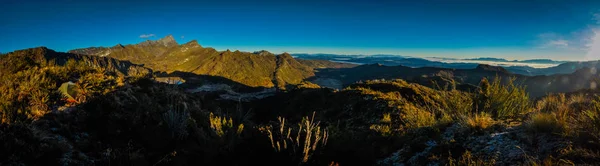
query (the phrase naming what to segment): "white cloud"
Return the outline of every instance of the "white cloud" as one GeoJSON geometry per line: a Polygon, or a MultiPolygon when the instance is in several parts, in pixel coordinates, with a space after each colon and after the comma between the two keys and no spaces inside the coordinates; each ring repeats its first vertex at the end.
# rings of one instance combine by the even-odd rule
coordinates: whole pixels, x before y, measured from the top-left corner
{"type": "Polygon", "coordinates": [[[186,36],[181,36],[181,39],[184,39],[185,37],[186,36]]]}
{"type": "Polygon", "coordinates": [[[538,35],[538,48],[552,50],[559,50],[568,51],[572,53],[563,56],[578,57],[577,60],[600,60],[600,13],[596,13],[592,14],[591,21],[592,21],[588,26],[576,31],[567,34],[549,33],[545,33],[538,35]]]}
{"type": "Polygon", "coordinates": [[[153,37],[156,35],[154,34],[143,34],[138,37],[143,38],[148,38],[153,37]]]}
{"type": "Polygon", "coordinates": [[[571,41],[567,40],[564,39],[564,37],[556,33],[545,33],[538,35],[538,37],[539,47],[544,49],[567,48],[570,46],[571,46],[571,41]]]}
{"type": "Polygon", "coordinates": [[[585,56],[586,60],[600,60],[600,13],[596,13],[592,16],[594,21],[595,19],[596,23],[595,25],[591,25],[591,32],[587,38],[585,47],[587,52],[585,56]]]}
{"type": "Polygon", "coordinates": [[[593,35],[590,39],[589,43],[585,46],[587,46],[586,60],[599,60],[600,58],[600,29],[595,29],[597,30],[593,30],[593,35]]]}
{"type": "Polygon", "coordinates": [[[546,42],[545,47],[560,47],[564,48],[569,46],[569,41],[561,39],[556,39],[558,40],[551,40],[547,41],[547,44],[546,42]]]}

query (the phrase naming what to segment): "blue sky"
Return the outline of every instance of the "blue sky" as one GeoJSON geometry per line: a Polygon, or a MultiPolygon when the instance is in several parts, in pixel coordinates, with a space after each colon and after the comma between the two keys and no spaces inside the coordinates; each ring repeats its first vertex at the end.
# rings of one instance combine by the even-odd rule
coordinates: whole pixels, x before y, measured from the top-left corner
{"type": "Polygon", "coordinates": [[[273,52],[361,54],[392,54],[422,57],[454,57],[459,58],[482,57],[492,57],[514,59],[524,59],[543,58],[577,60],[600,59],[600,35],[596,35],[600,22],[600,2],[591,0],[566,1],[548,0],[487,0],[481,1],[455,0],[383,1],[379,0],[313,1],[262,1],[258,2],[242,1],[205,1],[193,2],[172,0],[166,1],[142,1],[128,2],[114,1],[46,0],[42,1],[20,0],[2,0],[0,7],[0,53],[38,46],[44,46],[60,51],[93,46],[113,46],[117,44],[133,44],[149,39],[154,40],[172,33],[180,44],[196,38],[201,45],[220,49],[251,51],[265,49],[273,52]]]}

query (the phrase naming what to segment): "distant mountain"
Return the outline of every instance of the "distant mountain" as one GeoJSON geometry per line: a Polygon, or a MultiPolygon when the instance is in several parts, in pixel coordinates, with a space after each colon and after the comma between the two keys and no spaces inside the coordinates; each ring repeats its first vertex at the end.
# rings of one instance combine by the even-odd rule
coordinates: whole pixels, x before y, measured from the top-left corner
{"type": "Polygon", "coordinates": [[[338,64],[317,62],[312,63],[304,62],[310,64],[314,66],[308,66],[298,61],[287,53],[276,55],[264,50],[253,53],[227,50],[220,52],[212,48],[205,48],[200,45],[194,40],[184,44],[180,45],[170,35],[155,41],[148,40],[138,44],[126,45],[117,45],[113,47],[94,47],[71,50],[70,53],[76,53],[100,56],[105,56],[117,59],[130,61],[138,64],[142,64],[154,70],[168,73],[176,71],[193,73],[199,75],[218,76],[253,87],[273,87],[284,88],[289,84],[297,84],[309,77],[314,76],[313,68],[318,63],[319,67],[330,67],[329,65],[336,67],[344,66],[338,64]]]}
{"type": "Polygon", "coordinates": [[[459,69],[428,67],[416,68],[401,66],[387,66],[379,64],[373,64],[369,65],[362,65],[354,68],[334,69],[323,69],[316,73],[315,77],[308,79],[321,86],[335,88],[341,88],[360,81],[379,79],[402,79],[431,87],[441,86],[440,87],[450,86],[454,84],[470,89],[478,84],[482,78],[493,78],[497,76],[501,78],[505,81],[514,78],[517,84],[526,86],[528,91],[532,97],[539,97],[551,93],[571,92],[583,89],[595,89],[597,85],[600,85],[600,74],[593,68],[584,67],[571,74],[559,74],[547,76],[529,76],[512,73],[501,67],[486,65],[480,65],[471,69],[459,69]]]}
{"type": "MultiPolygon", "coordinates": [[[[218,51],[212,48],[205,48],[199,45],[195,40],[181,45],[177,44],[171,35],[155,41],[146,41],[138,44],[126,45],[117,45],[113,47],[94,47],[68,51],[72,53],[95,55],[97,57],[109,57],[142,65],[162,73],[172,73],[195,77],[200,76],[213,76],[218,77],[251,87],[279,88],[284,89],[289,85],[296,85],[308,80],[321,86],[340,89],[355,82],[376,79],[402,79],[431,87],[455,85],[462,89],[469,90],[476,85],[485,77],[490,78],[498,76],[507,80],[514,77],[517,83],[525,84],[533,97],[541,96],[547,93],[560,92],[567,92],[594,87],[598,75],[594,69],[600,67],[598,62],[570,62],[548,68],[536,68],[525,66],[500,67],[492,65],[483,65],[475,63],[447,63],[412,57],[380,55],[372,56],[365,56],[359,55],[353,56],[325,54],[297,54],[291,55],[286,53],[277,55],[264,50],[251,53],[238,51],[218,51]],[[189,75],[184,73],[189,73],[197,75],[189,75]]],[[[482,58],[482,60],[492,60],[501,61],[501,59],[482,58]]],[[[546,60],[531,60],[535,61],[548,61],[546,60]]],[[[203,79],[199,77],[194,79],[203,79]]]]}
{"type": "Polygon", "coordinates": [[[350,68],[358,66],[357,64],[345,63],[334,62],[326,60],[311,60],[299,59],[295,59],[299,62],[302,63],[302,64],[315,69],[328,68],[350,68]]]}
{"type": "Polygon", "coordinates": [[[509,62],[508,60],[500,58],[484,57],[480,57],[482,58],[477,58],[465,59],[462,60],[472,60],[487,61],[502,62],[509,62]]]}
{"type": "MultiPolygon", "coordinates": [[[[535,63],[552,63],[557,64],[566,63],[569,61],[556,61],[549,59],[531,59],[527,60],[522,60],[517,62],[535,63]]],[[[513,61],[518,61],[516,60],[515,60],[513,61]]]]}
{"type": "Polygon", "coordinates": [[[549,59],[538,59],[518,60],[509,60],[501,58],[485,57],[481,57],[479,58],[474,58],[462,59],[444,58],[440,58],[438,59],[455,60],[475,61],[480,61],[499,62],[516,62],[527,63],[546,64],[557,64],[566,63],[570,61],[556,61],[549,59]]]}
{"type": "Polygon", "coordinates": [[[324,54],[293,54],[296,58],[313,60],[317,59],[337,62],[359,64],[380,64],[388,66],[395,66],[400,65],[410,67],[436,67],[443,68],[466,69],[471,69],[476,67],[483,62],[492,65],[501,66],[512,73],[531,76],[538,75],[566,74],[575,72],[575,71],[584,67],[596,67],[597,62],[593,61],[587,62],[579,62],[557,61],[546,59],[514,60],[512,61],[500,58],[493,58],[489,57],[466,59],[445,58],[441,57],[423,58],[419,58],[403,56],[383,55],[375,55],[371,56],[363,55],[346,55],[324,54]]]}
{"type": "Polygon", "coordinates": [[[515,66],[507,67],[508,70],[512,72],[530,76],[541,75],[564,74],[569,74],[581,69],[586,68],[590,68],[595,69],[600,68],[600,61],[587,61],[583,62],[566,62],[553,67],[545,68],[534,68],[526,66],[515,66]]]}

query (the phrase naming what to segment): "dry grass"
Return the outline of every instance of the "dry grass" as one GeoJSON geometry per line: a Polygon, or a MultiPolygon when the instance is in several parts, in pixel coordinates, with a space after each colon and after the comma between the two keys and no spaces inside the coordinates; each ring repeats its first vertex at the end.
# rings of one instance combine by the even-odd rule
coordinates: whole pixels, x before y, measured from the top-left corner
{"type": "Polygon", "coordinates": [[[214,115],[213,113],[210,113],[209,117],[210,121],[210,128],[220,137],[226,134],[226,133],[229,129],[233,128],[233,123],[232,118],[223,117],[214,115]]]}
{"type": "Polygon", "coordinates": [[[450,157],[449,156],[447,165],[450,166],[491,166],[495,165],[495,161],[486,161],[481,158],[471,155],[473,154],[469,151],[467,151],[463,153],[460,158],[456,159],[450,157]]]}
{"type": "Polygon", "coordinates": [[[279,123],[278,130],[277,130],[271,126],[265,126],[260,128],[260,130],[267,134],[271,142],[272,148],[278,152],[287,151],[291,152],[294,156],[298,156],[302,163],[306,163],[315,151],[321,146],[326,146],[328,138],[328,134],[327,130],[322,130],[319,125],[320,121],[315,123],[314,118],[314,112],[312,118],[304,117],[301,123],[298,124],[298,128],[287,127],[285,124],[285,118],[279,117],[278,119],[279,123]]]}
{"type": "Polygon", "coordinates": [[[495,122],[489,114],[485,113],[482,113],[478,114],[473,115],[475,116],[470,116],[466,117],[463,123],[469,128],[473,130],[480,131],[486,130],[487,129],[491,126],[495,124],[495,122]]]}
{"type": "Polygon", "coordinates": [[[506,83],[502,83],[502,79],[500,77],[496,77],[493,81],[490,82],[485,78],[481,81],[479,91],[474,98],[475,104],[474,104],[476,112],[486,112],[491,114],[495,119],[504,119],[519,118],[530,111],[530,105],[529,96],[525,89],[525,87],[517,85],[514,78],[509,79],[506,83]]]}
{"type": "Polygon", "coordinates": [[[379,121],[382,123],[390,123],[392,122],[391,115],[390,113],[384,113],[382,119],[379,121]]]}
{"type": "Polygon", "coordinates": [[[190,118],[189,112],[184,108],[186,107],[180,108],[182,107],[175,108],[171,107],[171,109],[167,110],[168,111],[163,114],[163,120],[167,127],[171,133],[171,137],[173,138],[177,138],[181,139],[188,135],[187,131],[188,121],[190,118]]]}
{"type": "Polygon", "coordinates": [[[558,114],[552,113],[535,113],[527,123],[527,127],[529,131],[537,133],[548,133],[564,135],[568,130],[568,124],[564,121],[560,120],[557,115],[558,114]]]}
{"type": "Polygon", "coordinates": [[[403,113],[401,115],[401,120],[406,124],[404,125],[408,128],[416,128],[430,126],[435,125],[437,122],[434,114],[426,110],[413,105],[407,104],[402,109],[403,113]]]}

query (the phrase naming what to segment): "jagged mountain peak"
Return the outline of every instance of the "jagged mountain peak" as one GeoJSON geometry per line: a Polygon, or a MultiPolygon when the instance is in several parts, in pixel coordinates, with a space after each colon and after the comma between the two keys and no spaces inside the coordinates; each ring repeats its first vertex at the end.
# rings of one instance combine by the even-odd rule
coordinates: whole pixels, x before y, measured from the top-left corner
{"type": "Polygon", "coordinates": [[[110,48],[124,48],[125,46],[121,44],[118,44],[112,47],[110,48]]]}
{"type": "Polygon", "coordinates": [[[173,46],[175,46],[179,44],[177,43],[172,35],[168,35],[158,40],[158,42],[159,42],[168,47],[173,46]]]}
{"type": "Polygon", "coordinates": [[[259,50],[261,51],[255,51],[254,54],[263,56],[274,55],[274,54],[268,51],[264,50],[259,50]]]}
{"type": "Polygon", "coordinates": [[[157,46],[172,47],[180,45],[177,43],[172,35],[168,35],[158,40],[147,40],[138,44],[139,46],[146,47],[153,47],[157,46]]]}
{"type": "Polygon", "coordinates": [[[201,45],[196,41],[198,40],[192,40],[188,42],[182,45],[182,46],[187,47],[201,47],[201,45]]]}
{"type": "Polygon", "coordinates": [[[78,49],[73,52],[89,55],[105,56],[121,60],[129,61],[136,64],[141,64],[151,69],[168,72],[175,71],[189,72],[194,74],[220,76],[253,87],[275,87],[284,88],[286,85],[297,84],[303,80],[314,75],[312,68],[306,66],[295,59],[289,53],[275,54],[264,50],[253,53],[230,49],[222,51],[218,51],[212,48],[201,48],[197,40],[192,40],[184,44],[175,46],[176,42],[171,34],[161,39],[155,40],[148,40],[138,44],[134,44],[119,48],[94,48],[78,49]]]}

